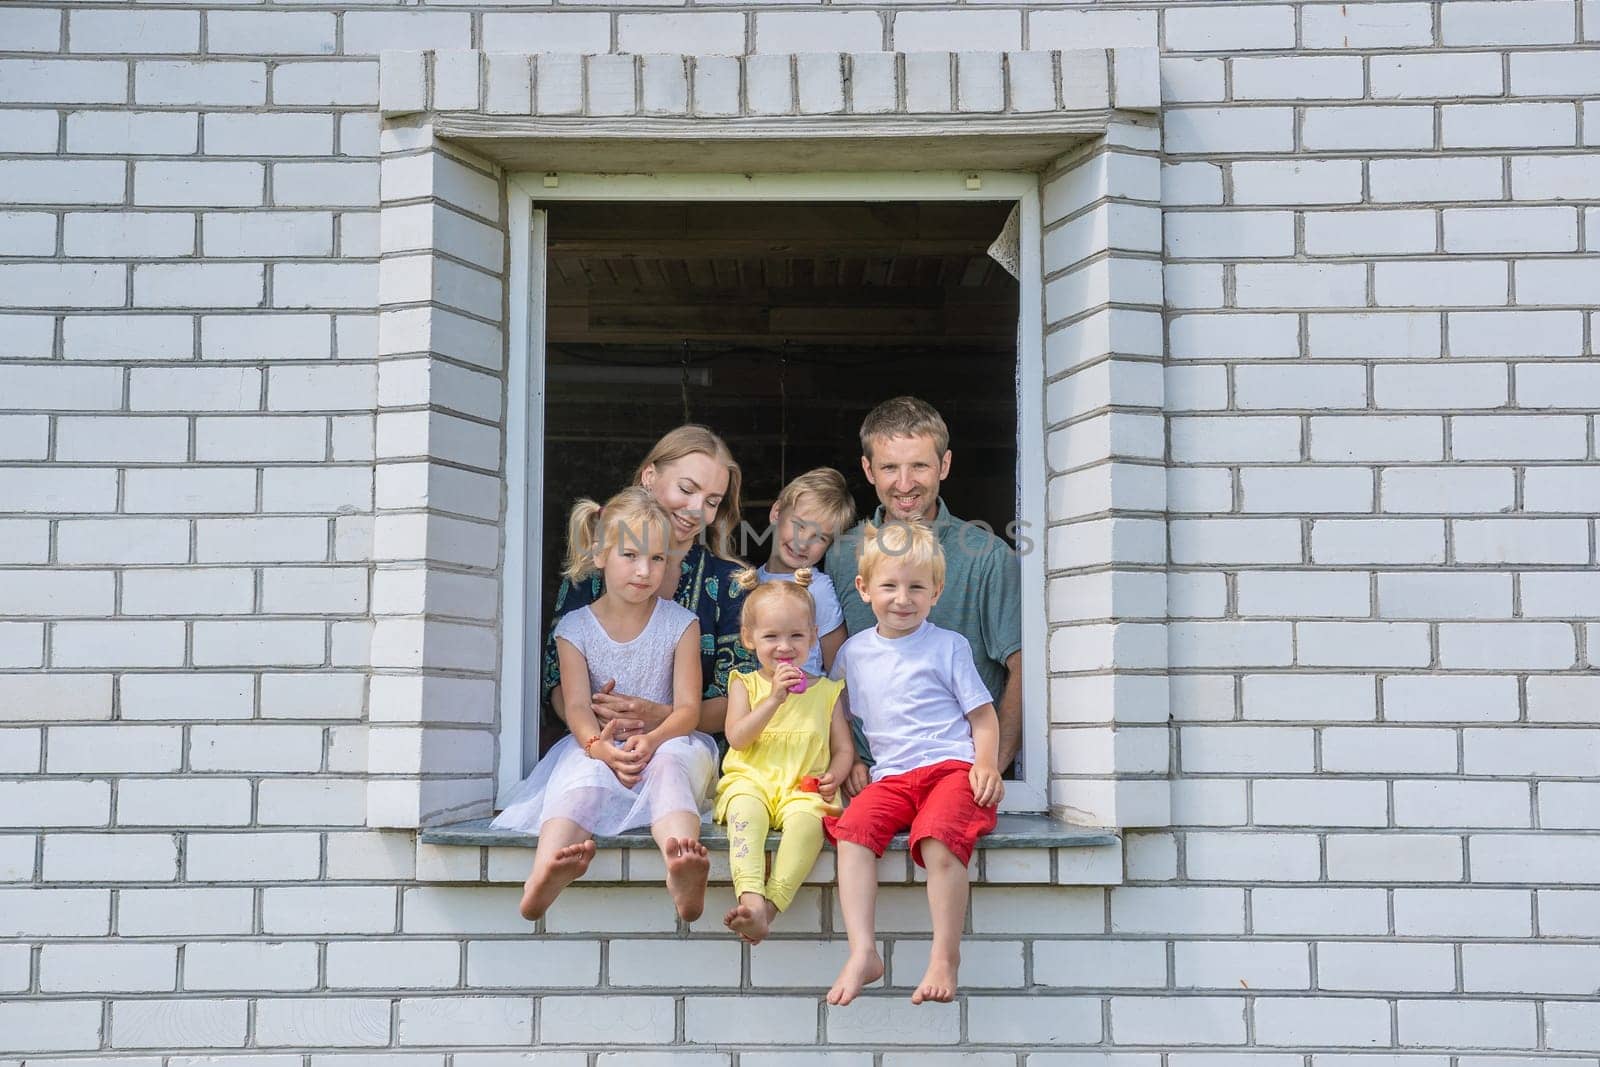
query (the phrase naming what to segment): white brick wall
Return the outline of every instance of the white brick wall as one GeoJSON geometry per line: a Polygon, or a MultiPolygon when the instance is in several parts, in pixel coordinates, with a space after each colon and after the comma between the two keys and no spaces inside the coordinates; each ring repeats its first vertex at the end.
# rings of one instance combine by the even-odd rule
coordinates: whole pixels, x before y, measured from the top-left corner
{"type": "MultiPolygon", "coordinates": [[[[3,1065],[59,1055],[186,1065],[221,1052],[332,1067],[356,1054],[493,1067],[537,1057],[563,1067],[601,1030],[618,1046],[600,1064],[1004,1063],[1011,1067],[1595,1067],[1600,896],[1600,591],[1595,582],[1600,210],[1600,6],[1572,0],[954,5],[606,5],[515,12],[484,4],[249,9],[30,1],[0,8],[0,1038],[3,1065]],[[974,891],[962,1006],[912,1010],[902,1000],[927,951],[920,888],[887,885],[881,907],[889,978],[862,1006],[818,1006],[842,943],[832,894],[811,888],[760,950],[738,947],[710,917],[679,936],[646,855],[604,854],[533,939],[513,909],[526,851],[417,848],[411,835],[362,828],[394,816],[397,777],[368,778],[367,728],[379,770],[400,769],[432,732],[460,739],[418,803],[460,811],[487,798],[495,637],[500,491],[502,197],[491,167],[435,146],[395,147],[380,176],[378,54],[434,48],[436,104],[528,110],[533,68],[462,51],[539,53],[541,111],[737,109],[742,71],[735,61],[574,64],[551,53],[763,53],[742,72],[753,111],[881,114],[902,105],[888,48],[904,51],[905,103],[995,111],[1004,69],[1012,114],[1054,108],[1045,49],[1161,45],[1162,139],[1101,147],[1047,182],[1051,407],[1054,799],[1148,814],[1170,744],[1170,829],[1126,835],[1120,872],[1102,855],[990,854],[974,891]],[[1131,251],[1106,276],[1145,279],[1083,318],[1080,221],[1101,212],[1131,251]],[[427,576],[453,621],[429,623],[409,578],[427,576]],[[420,633],[437,671],[366,676],[401,663],[420,633]],[[399,309],[374,322],[380,298],[427,302],[432,321],[399,309]],[[421,708],[464,707],[472,723],[430,723],[421,708]],[[831,58],[781,54],[852,51],[848,92],[831,58]],[[1111,183],[1075,202],[1090,173],[1111,183]],[[1131,779],[1104,752],[1139,759],[1131,779]]],[[[1107,71],[1062,61],[1067,84],[1105,99],[1107,71]]]]}

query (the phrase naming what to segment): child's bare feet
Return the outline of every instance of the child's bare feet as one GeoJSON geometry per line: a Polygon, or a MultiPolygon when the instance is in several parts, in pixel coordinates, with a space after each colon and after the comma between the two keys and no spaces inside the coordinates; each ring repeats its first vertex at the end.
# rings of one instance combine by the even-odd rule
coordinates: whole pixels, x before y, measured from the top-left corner
{"type": "Polygon", "coordinates": [[[751,945],[759,944],[770,933],[770,925],[778,913],[777,907],[769,900],[751,892],[742,896],[740,902],[727,912],[724,918],[725,925],[751,945]],[[756,897],[754,901],[746,903],[743,897],[756,897]]]}
{"type": "Polygon", "coordinates": [[[875,949],[862,954],[852,952],[827,995],[827,1002],[832,1005],[843,1006],[852,1002],[865,986],[881,978],[884,972],[884,963],[875,949]]]}
{"type": "Polygon", "coordinates": [[[668,837],[662,845],[667,867],[666,884],[680,918],[687,922],[692,922],[700,917],[704,909],[704,899],[709,869],[709,853],[698,839],[668,837]]]}
{"type": "Polygon", "coordinates": [[[930,957],[929,965],[920,983],[911,996],[912,1004],[919,1004],[930,1001],[937,1002],[950,1002],[954,997],[957,987],[957,973],[959,965],[959,956],[945,958],[935,955],[930,957]]]}
{"type": "Polygon", "coordinates": [[[591,839],[559,849],[550,858],[547,864],[536,864],[526,883],[519,911],[524,918],[533,921],[542,917],[563,889],[587,870],[595,854],[595,845],[591,839]]]}

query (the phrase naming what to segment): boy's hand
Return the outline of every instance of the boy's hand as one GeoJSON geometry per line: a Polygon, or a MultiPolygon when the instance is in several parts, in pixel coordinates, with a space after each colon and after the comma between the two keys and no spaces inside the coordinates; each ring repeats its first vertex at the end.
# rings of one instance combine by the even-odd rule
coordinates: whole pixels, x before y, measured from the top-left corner
{"type": "Polygon", "coordinates": [[[997,768],[989,764],[975,763],[969,773],[969,780],[975,801],[980,807],[996,807],[1003,796],[1004,790],[1003,781],[997,768]]]}
{"type": "Polygon", "coordinates": [[[870,782],[870,772],[868,767],[864,762],[856,761],[853,765],[843,785],[844,796],[852,798],[861,792],[870,782]]]}

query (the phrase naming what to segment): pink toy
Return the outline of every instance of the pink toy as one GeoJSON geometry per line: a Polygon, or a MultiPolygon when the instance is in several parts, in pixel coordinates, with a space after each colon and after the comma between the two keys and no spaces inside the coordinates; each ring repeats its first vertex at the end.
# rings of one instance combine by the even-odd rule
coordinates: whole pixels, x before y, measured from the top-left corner
{"type": "MultiPolygon", "coordinates": [[[[797,694],[805,692],[808,686],[808,680],[802,671],[800,681],[789,687],[788,691],[792,693],[797,694]]],[[[794,661],[792,658],[779,658],[776,662],[792,665],[794,661]]]]}

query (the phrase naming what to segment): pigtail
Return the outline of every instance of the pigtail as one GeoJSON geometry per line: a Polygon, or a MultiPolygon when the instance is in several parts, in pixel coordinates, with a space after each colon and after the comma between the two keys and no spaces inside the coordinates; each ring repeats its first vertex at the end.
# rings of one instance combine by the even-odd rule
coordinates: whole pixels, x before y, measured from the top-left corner
{"type": "Polygon", "coordinates": [[[574,582],[581,580],[596,569],[597,533],[603,506],[591,499],[582,498],[572,508],[568,521],[566,558],[563,573],[568,579],[574,582]]]}
{"type": "Polygon", "coordinates": [[[732,583],[742,592],[747,593],[754,589],[761,584],[757,568],[746,567],[732,574],[732,583]]]}
{"type": "Polygon", "coordinates": [[[813,570],[808,567],[798,568],[794,573],[794,580],[795,584],[802,588],[807,588],[813,582],[813,570]]]}

